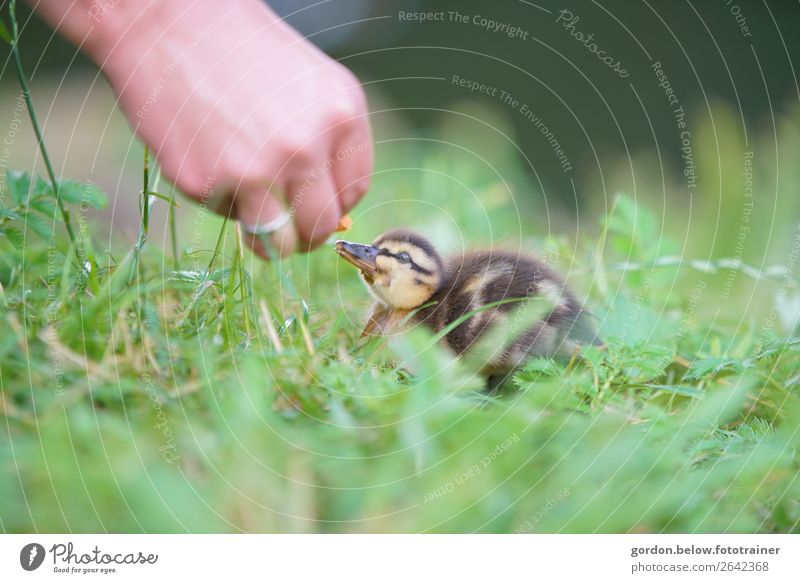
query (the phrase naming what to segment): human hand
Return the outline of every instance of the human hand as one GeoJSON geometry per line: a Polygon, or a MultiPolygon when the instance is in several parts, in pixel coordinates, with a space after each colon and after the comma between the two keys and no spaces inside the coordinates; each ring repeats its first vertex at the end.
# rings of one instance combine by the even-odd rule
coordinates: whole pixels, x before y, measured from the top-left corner
{"type": "MultiPolygon", "coordinates": [[[[59,29],[85,50],[103,71],[118,96],[119,105],[136,132],[155,153],[164,175],[188,196],[221,213],[233,212],[249,228],[273,222],[286,210],[292,219],[270,237],[282,254],[318,246],[334,231],[340,218],[366,193],[372,169],[372,144],[365,97],[358,80],[345,68],[318,50],[259,1],[169,0],[142,5],[129,0],[105,3],[89,2],[84,5],[84,21],[60,25],[59,29]]],[[[48,20],[59,22],[57,15],[51,1],[38,8],[48,20]]],[[[264,257],[268,251],[250,235],[250,244],[264,257]]]]}

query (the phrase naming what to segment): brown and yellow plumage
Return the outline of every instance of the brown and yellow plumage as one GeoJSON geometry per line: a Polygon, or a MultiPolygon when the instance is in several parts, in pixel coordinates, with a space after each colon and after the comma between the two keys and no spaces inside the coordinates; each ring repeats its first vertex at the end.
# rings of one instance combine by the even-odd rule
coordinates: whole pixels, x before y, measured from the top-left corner
{"type": "Polygon", "coordinates": [[[377,301],[363,334],[388,334],[396,331],[402,322],[425,325],[438,333],[472,312],[476,313],[449,331],[443,340],[458,355],[467,354],[496,329],[503,328],[511,332],[505,342],[493,349],[481,369],[489,376],[511,371],[533,356],[570,355],[581,343],[596,342],[587,314],[563,280],[551,269],[535,257],[503,250],[474,251],[443,259],[426,238],[412,231],[399,229],[382,234],[370,246],[338,241],[335,248],[341,256],[358,268],[368,289],[377,301]],[[519,318],[520,309],[530,300],[540,300],[543,307],[532,322],[519,318]]]}

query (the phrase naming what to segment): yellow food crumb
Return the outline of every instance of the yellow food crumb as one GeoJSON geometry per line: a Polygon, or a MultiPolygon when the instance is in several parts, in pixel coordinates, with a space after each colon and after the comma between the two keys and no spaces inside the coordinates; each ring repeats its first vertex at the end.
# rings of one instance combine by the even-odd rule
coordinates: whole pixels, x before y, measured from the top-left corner
{"type": "Polygon", "coordinates": [[[350,229],[352,225],[352,219],[347,215],[343,215],[339,221],[336,230],[338,232],[342,232],[346,231],[350,229]]]}

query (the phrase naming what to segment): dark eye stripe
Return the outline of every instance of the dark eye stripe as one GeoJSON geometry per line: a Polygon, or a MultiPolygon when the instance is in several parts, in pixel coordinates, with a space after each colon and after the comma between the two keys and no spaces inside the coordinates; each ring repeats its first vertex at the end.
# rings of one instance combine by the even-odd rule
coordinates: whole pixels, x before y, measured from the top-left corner
{"type": "Polygon", "coordinates": [[[417,264],[412,260],[411,262],[411,266],[412,270],[416,271],[425,275],[431,275],[434,273],[433,272],[422,267],[417,264]]]}
{"type": "MultiPolygon", "coordinates": [[[[409,254],[409,263],[412,270],[421,273],[425,275],[431,275],[434,273],[429,270],[422,267],[413,261],[409,254]]],[[[390,252],[386,249],[379,249],[378,255],[386,256],[391,257],[400,262],[401,262],[397,255],[390,252]]]]}

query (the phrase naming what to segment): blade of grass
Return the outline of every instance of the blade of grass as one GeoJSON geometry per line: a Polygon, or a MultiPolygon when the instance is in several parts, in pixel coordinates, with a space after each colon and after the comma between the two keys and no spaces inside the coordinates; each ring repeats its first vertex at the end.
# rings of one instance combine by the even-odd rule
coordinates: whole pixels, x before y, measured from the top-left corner
{"type": "Polygon", "coordinates": [[[243,240],[241,228],[241,224],[237,221],[235,225],[235,230],[236,234],[238,274],[240,282],[240,294],[244,309],[244,318],[245,330],[248,337],[251,335],[251,328],[250,319],[251,313],[248,289],[246,274],[244,267],[243,240]]]}
{"type": "Polygon", "coordinates": [[[82,254],[74,232],[69,214],[60,195],[60,186],[55,174],[38,121],[32,101],[29,88],[22,63],[18,46],[19,42],[19,34],[15,8],[16,0],[10,0],[9,5],[9,13],[12,31],[11,51],[17,75],[33,128],[36,136],[39,149],[41,153],[61,215],[71,243],[77,250],[78,262],[83,266],[82,254]]]}
{"type": "Polygon", "coordinates": [[[259,303],[263,322],[273,346],[278,353],[282,353],[284,349],[274,325],[265,301],[261,300],[259,303]]]}
{"type": "Polygon", "coordinates": [[[134,277],[140,278],[140,259],[141,251],[147,241],[147,237],[149,230],[150,206],[149,183],[149,150],[145,145],[143,156],[143,183],[142,190],[140,194],[140,209],[141,219],[136,242],[133,248],[132,267],[130,275],[129,283],[132,282],[134,277]]]}
{"type": "Polygon", "coordinates": [[[210,276],[212,269],[213,265],[219,253],[226,231],[227,223],[228,225],[229,216],[226,215],[224,218],[213,252],[208,264],[205,276],[207,280],[210,276]]]}
{"type": "Polygon", "coordinates": [[[170,235],[171,248],[173,260],[173,266],[176,271],[180,271],[180,262],[177,249],[177,231],[175,209],[177,205],[175,198],[175,188],[172,187],[169,199],[170,202],[168,210],[168,215],[170,235]]]}
{"type": "Polygon", "coordinates": [[[620,202],[621,197],[618,193],[614,198],[611,207],[607,213],[601,227],[601,233],[597,243],[594,247],[593,257],[592,257],[594,269],[594,280],[600,293],[603,297],[607,297],[608,293],[608,281],[603,262],[608,237],[609,225],[610,220],[620,202]]]}

